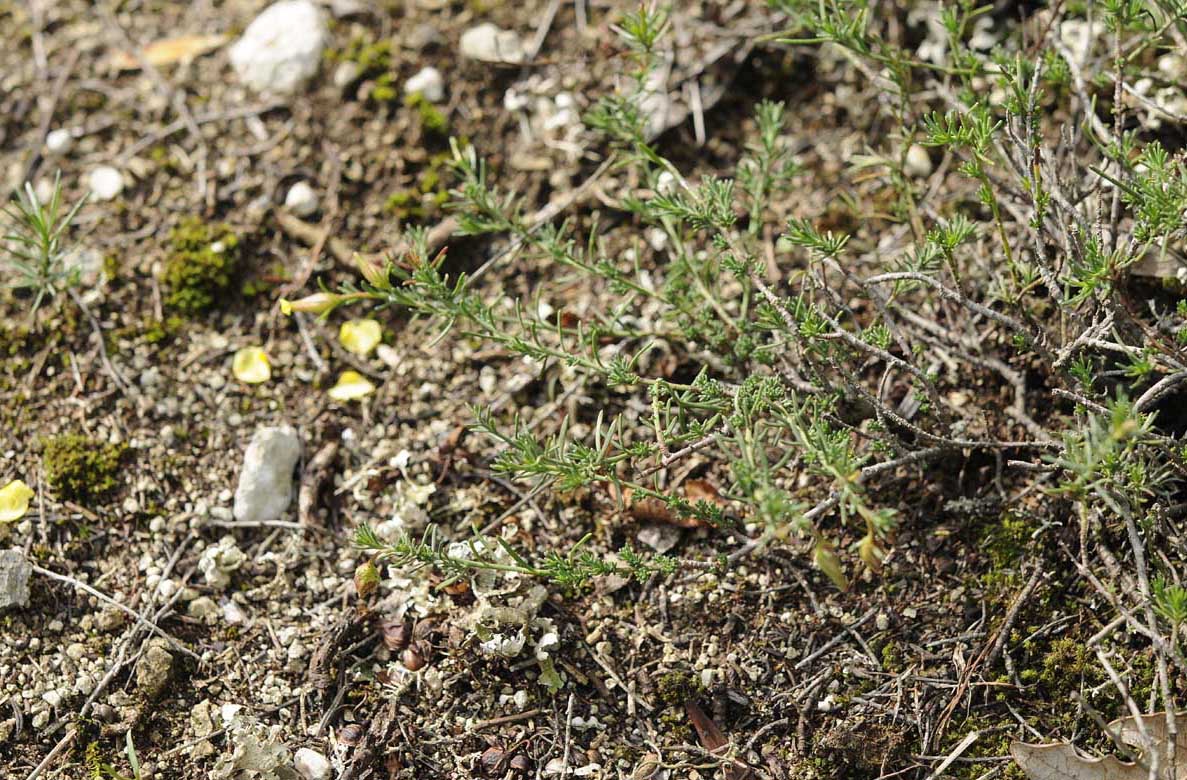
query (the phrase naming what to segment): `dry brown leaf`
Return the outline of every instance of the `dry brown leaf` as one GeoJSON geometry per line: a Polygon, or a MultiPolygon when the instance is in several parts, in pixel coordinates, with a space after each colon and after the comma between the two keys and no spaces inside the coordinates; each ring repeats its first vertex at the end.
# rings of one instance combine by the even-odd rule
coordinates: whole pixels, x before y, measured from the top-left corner
{"type": "MultiPolygon", "coordinates": [[[[729,745],[729,741],[715,721],[704,712],[695,701],[690,699],[685,701],[685,709],[703,747],[712,754],[720,754],[729,745]]],[[[747,767],[738,763],[724,765],[724,774],[725,780],[748,780],[753,776],[747,767]]]]}
{"type": "Polygon", "coordinates": [[[726,507],[726,502],[722,499],[718,490],[712,483],[704,479],[688,479],[683,485],[686,499],[695,504],[699,500],[722,507],[726,507]]]}
{"type": "MultiPolygon", "coordinates": [[[[634,490],[628,487],[622,491],[622,500],[631,516],[638,521],[664,523],[684,528],[701,528],[704,524],[695,517],[683,517],[672,511],[664,501],[653,497],[634,498],[634,490]]],[[[702,500],[724,507],[726,503],[714,485],[705,479],[689,479],[682,484],[681,488],[685,498],[692,503],[702,500]]],[[[618,499],[617,488],[612,483],[608,487],[612,497],[618,499]]]]}
{"type": "Polygon", "coordinates": [[[1166,713],[1155,713],[1138,719],[1131,717],[1120,718],[1109,724],[1108,731],[1124,744],[1133,746],[1140,759],[1137,763],[1123,762],[1113,755],[1100,758],[1083,756],[1068,742],[1041,745],[1016,742],[1011,744],[1010,751],[1015,761],[1031,780],[1150,780],[1148,758],[1156,751],[1160,762],[1159,780],[1187,780],[1187,713],[1176,716],[1177,736],[1174,759],[1176,767],[1168,767],[1165,751],[1168,734],[1166,713]],[[1143,736],[1143,727],[1148,737],[1143,736]]]}
{"type": "MultiPolygon", "coordinates": [[[[224,35],[188,35],[151,42],[141,50],[141,57],[154,67],[162,67],[175,64],[198,57],[211,52],[223,45],[228,37],[224,35]]],[[[141,66],[141,59],[128,51],[115,51],[112,56],[112,64],[119,70],[138,70],[141,66]]]]}

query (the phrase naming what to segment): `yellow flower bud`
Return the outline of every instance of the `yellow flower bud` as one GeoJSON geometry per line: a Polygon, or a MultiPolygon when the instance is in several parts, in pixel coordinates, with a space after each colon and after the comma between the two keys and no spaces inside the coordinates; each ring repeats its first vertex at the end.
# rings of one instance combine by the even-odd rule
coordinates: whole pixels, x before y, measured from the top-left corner
{"type": "Polygon", "coordinates": [[[315,314],[321,314],[327,312],[347,298],[346,296],[322,292],[318,292],[292,302],[282,298],[279,303],[282,313],[287,316],[295,312],[305,312],[315,314]]]}

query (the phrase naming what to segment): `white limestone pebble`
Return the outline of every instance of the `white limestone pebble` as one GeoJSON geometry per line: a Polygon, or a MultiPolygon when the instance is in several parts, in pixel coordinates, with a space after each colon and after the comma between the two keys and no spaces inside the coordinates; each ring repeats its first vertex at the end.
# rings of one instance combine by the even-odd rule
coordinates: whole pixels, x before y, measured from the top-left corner
{"type": "Polygon", "coordinates": [[[277,521],[287,508],[291,500],[294,468],[300,455],[301,448],[298,434],[292,426],[285,426],[258,428],[248,445],[234,498],[234,516],[236,520],[248,523],[277,521]]]}
{"type": "Polygon", "coordinates": [[[306,181],[298,181],[289,189],[285,199],[285,207],[296,215],[302,217],[309,217],[318,210],[319,204],[318,196],[311,186],[306,181]]]}
{"type": "Polygon", "coordinates": [[[423,68],[405,82],[404,89],[406,94],[420,93],[427,100],[434,103],[442,101],[445,95],[443,77],[439,70],[430,66],[423,68]]]}
{"type": "Polygon", "coordinates": [[[468,58],[485,62],[496,62],[517,63],[525,60],[526,54],[522,40],[518,34],[513,31],[504,30],[491,23],[483,23],[465,31],[460,38],[459,47],[461,54],[468,58]]]}
{"type": "Polygon", "coordinates": [[[45,140],[45,146],[48,153],[57,155],[64,154],[70,149],[73,144],[73,135],[68,129],[62,128],[58,128],[47,133],[45,140]]]}
{"type": "Polygon", "coordinates": [[[93,198],[102,201],[112,200],[120,194],[124,187],[124,180],[120,171],[110,166],[101,166],[92,170],[88,178],[88,186],[93,198]]]}
{"type": "Polygon", "coordinates": [[[327,758],[321,754],[309,748],[301,748],[296,751],[294,758],[294,767],[304,780],[328,780],[331,770],[331,766],[327,758]]]}
{"type": "Polygon", "coordinates": [[[270,6],[251,22],[240,39],[230,48],[229,57],[239,80],[258,92],[276,94],[293,94],[316,73],[328,36],[325,19],[317,5],[309,0],[281,0],[270,6]]]}
{"type": "Polygon", "coordinates": [[[904,172],[908,175],[915,178],[923,178],[929,176],[933,170],[933,165],[929,154],[925,148],[917,144],[911,146],[907,152],[904,169],[904,172]]]}

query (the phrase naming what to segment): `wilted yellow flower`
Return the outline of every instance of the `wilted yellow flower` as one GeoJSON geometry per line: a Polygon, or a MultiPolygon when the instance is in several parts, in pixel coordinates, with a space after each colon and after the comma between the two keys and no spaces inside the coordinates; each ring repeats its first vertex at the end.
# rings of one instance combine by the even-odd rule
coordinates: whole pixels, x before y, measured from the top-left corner
{"type": "Polygon", "coordinates": [[[843,591],[848,589],[848,583],[840,559],[833,550],[832,546],[823,540],[818,540],[814,548],[813,557],[815,565],[828,576],[837,588],[843,591]]]}
{"type": "Polygon", "coordinates": [[[7,523],[14,522],[24,516],[28,510],[30,500],[35,494],[23,480],[15,479],[0,489],[0,523],[7,523]]]}
{"type": "Polygon", "coordinates": [[[334,387],[329,389],[328,394],[335,401],[347,401],[358,400],[372,393],[376,389],[374,384],[357,372],[348,369],[342,373],[334,387]]]}
{"type": "Polygon", "coordinates": [[[247,347],[239,350],[234,354],[232,368],[233,375],[240,381],[249,384],[258,384],[268,381],[271,376],[271,368],[269,359],[265,352],[260,347],[247,347]]]}
{"type": "Polygon", "coordinates": [[[357,319],[345,322],[341,325],[339,333],[339,340],[343,347],[352,353],[362,356],[366,356],[380,343],[382,336],[382,330],[380,325],[375,319],[357,319]]]}

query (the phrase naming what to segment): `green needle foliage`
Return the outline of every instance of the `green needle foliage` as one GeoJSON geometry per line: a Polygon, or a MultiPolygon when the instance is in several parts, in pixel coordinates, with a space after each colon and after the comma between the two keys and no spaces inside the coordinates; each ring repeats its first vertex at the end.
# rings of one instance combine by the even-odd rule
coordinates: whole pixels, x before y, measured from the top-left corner
{"type": "MultiPolygon", "coordinates": [[[[1132,269],[1152,253],[1162,256],[1185,236],[1186,163],[1147,134],[1129,129],[1124,102],[1111,105],[1112,123],[1102,120],[1097,101],[1113,101],[1171,40],[1178,12],[1157,2],[1106,3],[1102,8],[1108,28],[1082,62],[1059,42],[1060,24],[1083,21],[1061,7],[1039,44],[1008,36],[988,52],[969,43],[975,21],[991,9],[964,1],[947,6],[941,20],[947,47],[943,61],[924,60],[902,46],[866,0],[773,0],[788,27],[763,39],[768,45],[813,46],[883,77],[889,93],[876,109],[884,132],[854,167],[884,169],[894,208],[877,216],[902,225],[900,246],[884,251],[866,235],[820,226],[814,217],[783,215],[784,197],[806,175],[787,144],[786,106],[767,100],[755,106],[751,139],[731,178],[690,179],[655,146],[646,108],[667,18],[648,7],[624,16],[617,29],[630,53],[632,89],[603,98],[585,118],[605,135],[614,165],[640,186],[621,202],[640,232],[657,237],[654,251],[607,252],[596,219],[582,234],[570,222],[534,224],[516,194],[499,189],[475,149],[453,142],[453,209],[463,235],[500,234],[561,277],[586,280],[602,304],[578,321],[558,313],[543,317],[537,301],[507,301],[483,292],[464,275],[447,276],[415,231],[408,256],[361,268],[364,278],[331,300],[399,307],[463,338],[484,342],[580,380],[593,403],[550,433],[477,407],[475,427],[499,444],[495,472],[561,491],[610,484],[617,494],[660,500],[676,515],[752,536],[748,550],[781,543],[800,545],[839,587],[848,585],[849,547],[872,572],[882,567],[906,502],[880,499],[876,481],[939,461],[960,462],[977,452],[1025,466],[1021,480],[1044,474],[1042,489],[1080,518],[1084,532],[1148,514],[1171,494],[1184,471],[1180,444],[1157,427],[1153,406],[1187,376],[1187,306],[1134,300],[1132,269]],[[663,471],[695,451],[726,475],[723,505],[688,501],[665,486],[663,471]],[[926,184],[907,172],[910,149],[931,149],[951,161],[946,202],[925,202],[926,184]],[[659,354],[677,356],[683,380],[655,368],[659,354]]],[[[608,565],[581,547],[529,563],[497,539],[475,538],[467,555],[456,555],[436,533],[388,546],[364,532],[358,543],[400,564],[435,566],[451,576],[495,566],[569,585],[624,567],[635,575],[671,570],[667,559],[643,561],[626,550],[608,565]]]]}
{"type": "Polygon", "coordinates": [[[63,200],[59,174],[55,178],[50,198],[43,204],[28,182],[2,211],[5,223],[0,241],[0,271],[4,272],[8,287],[29,291],[32,297],[30,311],[35,314],[44,301],[76,285],[79,277],[78,269],[70,267],[66,261],[69,256],[66,233],[78,211],[85,201],[85,197],[67,209],[63,200]]]}

